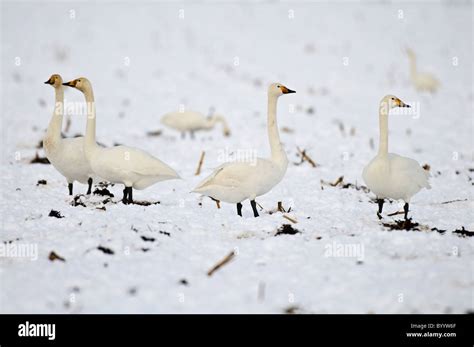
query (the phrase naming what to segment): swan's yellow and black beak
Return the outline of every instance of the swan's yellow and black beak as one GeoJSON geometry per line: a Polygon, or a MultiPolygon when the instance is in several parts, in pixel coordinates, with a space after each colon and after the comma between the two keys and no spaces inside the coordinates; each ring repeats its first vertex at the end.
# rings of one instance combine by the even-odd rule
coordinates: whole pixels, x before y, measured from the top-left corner
{"type": "Polygon", "coordinates": [[[402,101],[400,99],[396,99],[396,103],[397,107],[399,107],[410,108],[411,106],[407,104],[406,104],[402,101]]]}
{"type": "Polygon", "coordinates": [[[75,87],[77,83],[77,80],[73,80],[65,83],[63,83],[63,85],[71,87],[75,87]]]}
{"type": "Polygon", "coordinates": [[[283,94],[296,93],[295,91],[288,88],[284,86],[280,86],[280,88],[283,94]]]}
{"type": "Polygon", "coordinates": [[[53,82],[51,77],[49,80],[48,78],[48,80],[44,82],[44,84],[48,84],[53,85],[53,82]]]}

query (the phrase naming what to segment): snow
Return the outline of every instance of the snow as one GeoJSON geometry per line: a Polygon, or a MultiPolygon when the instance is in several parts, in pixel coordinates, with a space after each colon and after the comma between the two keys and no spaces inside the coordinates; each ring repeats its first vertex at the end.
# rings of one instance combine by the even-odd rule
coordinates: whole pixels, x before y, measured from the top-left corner
{"type": "MultiPolygon", "coordinates": [[[[473,310],[473,240],[451,233],[457,229],[473,230],[472,161],[472,8],[472,3],[328,3],[324,2],[270,3],[87,3],[51,2],[46,4],[3,2],[1,6],[2,53],[2,77],[1,240],[4,245],[34,245],[38,251],[36,261],[26,257],[0,257],[0,313],[280,313],[291,311],[306,313],[462,313],[473,310]],[[121,143],[145,149],[177,170],[184,179],[159,183],[146,190],[134,192],[134,199],[161,203],[148,206],[121,204],[122,186],[109,187],[115,203],[101,204],[105,197],[95,195],[83,199],[87,206],[72,206],[65,180],[49,165],[29,164],[37,149],[54,107],[53,88],[42,83],[53,73],[60,73],[66,81],[84,75],[92,81],[96,99],[98,140],[107,145],[121,143]],[[277,80],[298,92],[279,98],[279,126],[293,131],[280,133],[291,163],[284,179],[275,189],[256,200],[266,210],[255,220],[249,202],[244,202],[243,218],[237,217],[236,206],[225,204],[218,210],[214,201],[188,192],[232,151],[252,151],[263,157],[270,155],[266,131],[266,85],[277,80]],[[360,190],[324,184],[344,175],[344,182],[362,185],[361,170],[376,153],[369,140],[378,141],[378,101],[389,92],[416,107],[418,114],[390,116],[390,150],[431,165],[431,190],[423,190],[411,200],[410,215],[422,231],[391,230],[382,225],[403,217],[386,215],[401,209],[402,203],[385,204],[383,221],[378,221],[372,195],[360,190]],[[233,135],[225,138],[219,128],[182,140],[180,134],[160,125],[160,116],[182,106],[206,113],[211,106],[226,116],[233,135]],[[417,93],[410,83],[405,46],[415,49],[420,70],[433,72],[441,82],[441,89],[434,95],[417,93]],[[294,225],[279,213],[264,213],[276,209],[278,200],[292,209],[287,215],[299,221],[294,225]],[[320,166],[298,165],[297,147],[305,151],[320,166]],[[207,272],[233,250],[237,256],[209,277],[207,272]],[[274,235],[284,223],[300,230],[294,235],[274,235]],[[336,254],[338,247],[363,250],[362,257],[349,253],[336,254]],[[201,151],[206,151],[202,173],[194,176],[201,151]],[[49,261],[48,256],[53,251],[66,260],[49,261]],[[58,210],[65,218],[47,217],[51,210],[58,210]],[[162,135],[151,137],[146,132],[162,129],[162,135]],[[99,246],[112,250],[113,255],[97,250],[99,246]],[[446,230],[442,235],[430,228],[446,230]],[[36,185],[43,178],[47,185],[36,185]]],[[[84,132],[85,117],[75,115],[68,136],[84,132]]],[[[83,102],[81,93],[66,89],[66,101],[83,102]]],[[[85,193],[87,186],[75,183],[75,194],[85,193]]]]}

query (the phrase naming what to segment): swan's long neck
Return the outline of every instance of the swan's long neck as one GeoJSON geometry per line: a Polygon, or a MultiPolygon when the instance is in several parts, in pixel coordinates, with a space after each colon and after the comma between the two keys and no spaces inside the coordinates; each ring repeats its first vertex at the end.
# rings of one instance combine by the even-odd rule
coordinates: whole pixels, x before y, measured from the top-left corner
{"type": "Polygon", "coordinates": [[[207,125],[209,129],[214,127],[216,123],[222,123],[223,131],[225,133],[229,131],[229,129],[226,121],[222,116],[218,116],[219,115],[215,116],[211,116],[213,117],[209,120],[207,125]]]}
{"type": "Polygon", "coordinates": [[[379,112],[379,130],[380,134],[379,147],[378,155],[381,156],[387,156],[388,154],[388,109],[386,109],[381,105],[379,112]]]}
{"type": "Polygon", "coordinates": [[[286,154],[283,148],[280,140],[278,127],[277,122],[276,114],[277,104],[277,97],[273,95],[268,95],[268,118],[267,122],[269,142],[270,144],[272,161],[282,164],[286,166],[288,162],[286,154]]]}
{"type": "Polygon", "coordinates": [[[86,131],[84,145],[84,150],[87,160],[89,160],[93,150],[97,148],[96,137],[96,120],[95,103],[92,88],[89,88],[84,91],[87,109],[87,116],[86,131]]]}
{"type": "Polygon", "coordinates": [[[62,85],[55,89],[55,103],[53,115],[50,121],[47,131],[46,135],[49,140],[53,142],[61,140],[61,133],[63,116],[64,106],[64,89],[62,85]]]}

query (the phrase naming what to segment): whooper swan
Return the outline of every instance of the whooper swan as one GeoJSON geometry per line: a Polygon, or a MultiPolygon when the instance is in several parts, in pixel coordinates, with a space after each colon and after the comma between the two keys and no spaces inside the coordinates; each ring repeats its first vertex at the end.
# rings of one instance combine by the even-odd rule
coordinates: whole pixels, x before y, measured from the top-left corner
{"type": "Polygon", "coordinates": [[[288,162],[286,154],[280,141],[276,117],[277,101],[280,95],[296,92],[279,83],[274,83],[269,86],[268,91],[268,134],[271,151],[271,158],[268,159],[258,158],[251,162],[235,162],[225,163],[217,168],[212,174],[201,182],[193,191],[212,198],[212,199],[237,204],[237,214],[242,217],[242,201],[249,199],[254,213],[254,217],[258,217],[255,198],[268,192],[281,181],[285,174],[287,168],[288,162]]]}
{"type": "Polygon", "coordinates": [[[121,183],[125,185],[124,194],[122,201],[125,204],[133,203],[133,188],[141,190],[146,188],[158,182],[171,179],[179,178],[178,174],[170,167],[151,155],[142,150],[125,146],[118,146],[106,148],[99,146],[96,142],[96,118],[94,97],[91,83],[86,78],[82,77],[63,84],[80,90],[84,94],[87,104],[88,117],[86,127],[86,132],[84,144],[84,153],[94,173],[106,180],[113,183],[121,183]]]}
{"type": "Polygon", "coordinates": [[[409,208],[410,198],[423,188],[431,188],[428,181],[429,173],[422,168],[416,160],[400,156],[392,153],[388,153],[388,117],[390,109],[398,107],[411,107],[392,95],[387,95],[381,100],[379,114],[380,140],[378,154],[369,163],[364,169],[362,175],[367,187],[376,195],[378,206],[378,211],[377,215],[380,220],[385,197],[396,200],[402,199],[405,203],[404,208],[405,219],[407,219],[409,208]]]}
{"type": "Polygon", "coordinates": [[[183,139],[186,132],[190,131],[191,138],[194,138],[194,133],[197,131],[206,130],[210,130],[214,128],[215,124],[222,123],[224,137],[230,135],[230,130],[224,117],[219,114],[215,114],[208,116],[198,112],[192,111],[185,111],[171,112],[164,115],[161,120],[162,124],[181,132],[183,139]]]}
{"type": "Polygon", "coordinates": [[[61,133],[63,119],[64,105],[64,89],[61,76],[57,74],[53,74],[45,83],[53,86],[55,90],[55,104],[54,111],[45,136],[43,140],[43,146],[46,156],[56,170],[65,177],[68,183],[69,195],[73,195],[73,182],[77,181],[84,184],[88,184],[87,194],[91,194],[93,175],[92,170],[84,154],[84,137],[68,138],[62,138],[61,133]]]}

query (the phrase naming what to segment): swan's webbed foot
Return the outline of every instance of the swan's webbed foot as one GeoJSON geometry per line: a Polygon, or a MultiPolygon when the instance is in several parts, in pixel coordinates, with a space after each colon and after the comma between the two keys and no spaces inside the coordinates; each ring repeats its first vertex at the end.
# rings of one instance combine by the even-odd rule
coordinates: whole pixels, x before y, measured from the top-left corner
{"type": "Polygon", "coordinates": [[[259,217],[259,216],[256,206],[256,202],[255,200],[251,200],[250,202],[253,210],[254,216],[255,217],[259,217]]]}
{"type": "Polygon", "coordinates": [[[89,195],[91,194],[92,185],[93,181],[92,178],[89,178],[88,181],[88,189],[86,194],[89,195]]]}
{"type": "Polygon", "coordinates": [[[382,215],[381,215],[382,213],[384,201],[384,199],[377,199],[378,206],[378,210],[377,215],[380,221],[382,219],[382,215]]]}
{"type": "Polygon", "coordinates": [[[69,195],[71,195],[72,197],[73,193],[73,183],[69,183],[68,186],[69,191],[69,195]]]}
{"type": "Polygon", "coordinates": [[[404,216],[405,220],[408,220],[407,215],[408,217],[409,205],[408,203],[405,203],[404,208],[404,216]]]}
{"type": "Polygon", "coordinates": [[[242,217],[242,205],[240,202],[236,204],[237,206],[237,214],[242,217]]]}

